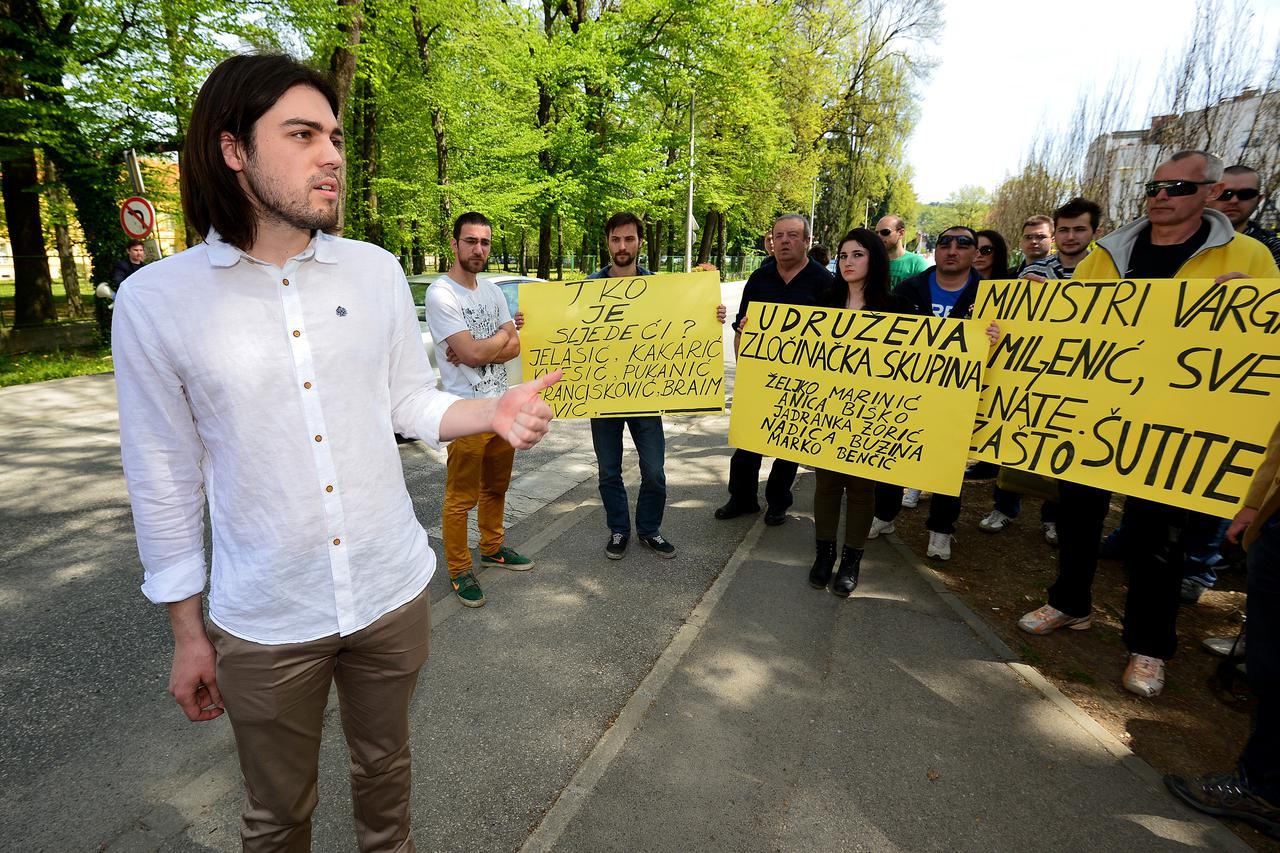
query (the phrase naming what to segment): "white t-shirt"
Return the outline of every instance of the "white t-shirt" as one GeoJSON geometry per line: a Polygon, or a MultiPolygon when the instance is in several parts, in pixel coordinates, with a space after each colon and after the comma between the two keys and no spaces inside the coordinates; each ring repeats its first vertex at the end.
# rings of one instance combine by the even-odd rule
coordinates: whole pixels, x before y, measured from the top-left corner
{"type": "Polygon", "coordinates": [[[505,298],[498,287],[486,279],[477,279],[477,287],[473,290],[460,285],[445,274],[429,286],[425,296],[426,317],[434,340],[437,364],[443,389],[464,398],[484,398],[501,396],[509,388],[505,364],[489,364],[478,367],[450,363],[446,357],[448,337],[467,330],[476,341],[493,337],[499,328],[512,320],[505,298]]]}

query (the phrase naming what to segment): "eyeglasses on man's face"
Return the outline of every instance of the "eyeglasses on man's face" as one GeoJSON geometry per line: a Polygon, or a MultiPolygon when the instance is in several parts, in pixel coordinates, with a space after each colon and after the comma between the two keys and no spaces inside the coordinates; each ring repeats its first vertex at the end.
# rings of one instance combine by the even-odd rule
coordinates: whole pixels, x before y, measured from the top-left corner
{"type": "Polygon", "coordinates": [[[1212,185],[1216,181],[1202,181],[1171,180],[1167,181],[1148,181],[1144,186],[1145,195],[1149,198],[1156,198],[1161,190],[1165,191],[1168,197],[1180,197],[1191,196],[1198,192],[1200,186],[1212,185]]]}
{"type": "Polygon", "coordinates": [[[966,235],[944,235],[938,238],[937,245],[938,248],[945,248],[949,246],[953,243],[959,248],[971,248],[975,246],[976,242],[973,238],[966,235]]]}
{"type": "Polygon", "coordinates": [[[1242,201],[1250,201],[1256,198],[1260,195],[1260,190],[1252,188],[1244,188],[1240,189],[1225,189],[1218,195],[1216,200],[1226,202],[1235,199],[1242,201]]]}

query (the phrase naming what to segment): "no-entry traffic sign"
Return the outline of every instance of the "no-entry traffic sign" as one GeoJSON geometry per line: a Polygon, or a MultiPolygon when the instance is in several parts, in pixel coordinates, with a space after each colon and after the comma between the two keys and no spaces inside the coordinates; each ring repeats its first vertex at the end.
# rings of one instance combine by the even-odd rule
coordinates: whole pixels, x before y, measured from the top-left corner
{"type": "Polygon", "coordinates": [[[150,202],[138,196],[128,198],[122,205],[120,216],[122,228],[129,237],[135,239],[143,239],[149,235],[154,228],[156,215],[153,207],[150,202]]]}

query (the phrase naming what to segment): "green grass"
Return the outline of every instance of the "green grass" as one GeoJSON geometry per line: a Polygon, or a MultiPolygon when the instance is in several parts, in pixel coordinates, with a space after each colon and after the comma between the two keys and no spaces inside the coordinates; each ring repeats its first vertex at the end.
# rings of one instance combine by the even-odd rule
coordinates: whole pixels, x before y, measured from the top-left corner
{"type": "Polygon", "coordinates": [[[38,353],[26,353],[10,356],[0,355],[0,387],[30,383],[75,376],[110,372],[113,368],[109,346],[96,346],[88,348],[38,353]]]}

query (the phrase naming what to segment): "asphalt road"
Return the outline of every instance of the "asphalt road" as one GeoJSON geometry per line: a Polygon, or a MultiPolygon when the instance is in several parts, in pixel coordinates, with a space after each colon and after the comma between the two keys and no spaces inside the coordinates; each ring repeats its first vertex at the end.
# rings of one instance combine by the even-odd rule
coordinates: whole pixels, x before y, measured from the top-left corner
{"type": "MultiPolygon", "coordinates": [[[[231,749],[229,727],[188,724],[166,691],[172,643],[165,609],[148,603],[139,590],[142,578],[120,462],[113,376],[108,374],[0,389],[0,532],[0,786],[0,848],[28,850],[96,849],[130,825],[190,819],[153,810],[158,792],[201,783],[232,789],[239,783],[224,770],[231,749]]],[[[508,523],[516,523],[595,475],[585,421],[564,421],[535,449],[517,456],[517,491],[509,505],[508,523]]],[[[420,520],[433,534],[437,530],[445,476],[440,454],[413,442],[400,447],[406,478],[420,520]]],[[[742,291],[741,283],[724,285],[723,294],[731,313],[742,291]]],[[[449,594],[442,570],[432,585],[434,600],[449,594]]]]}

